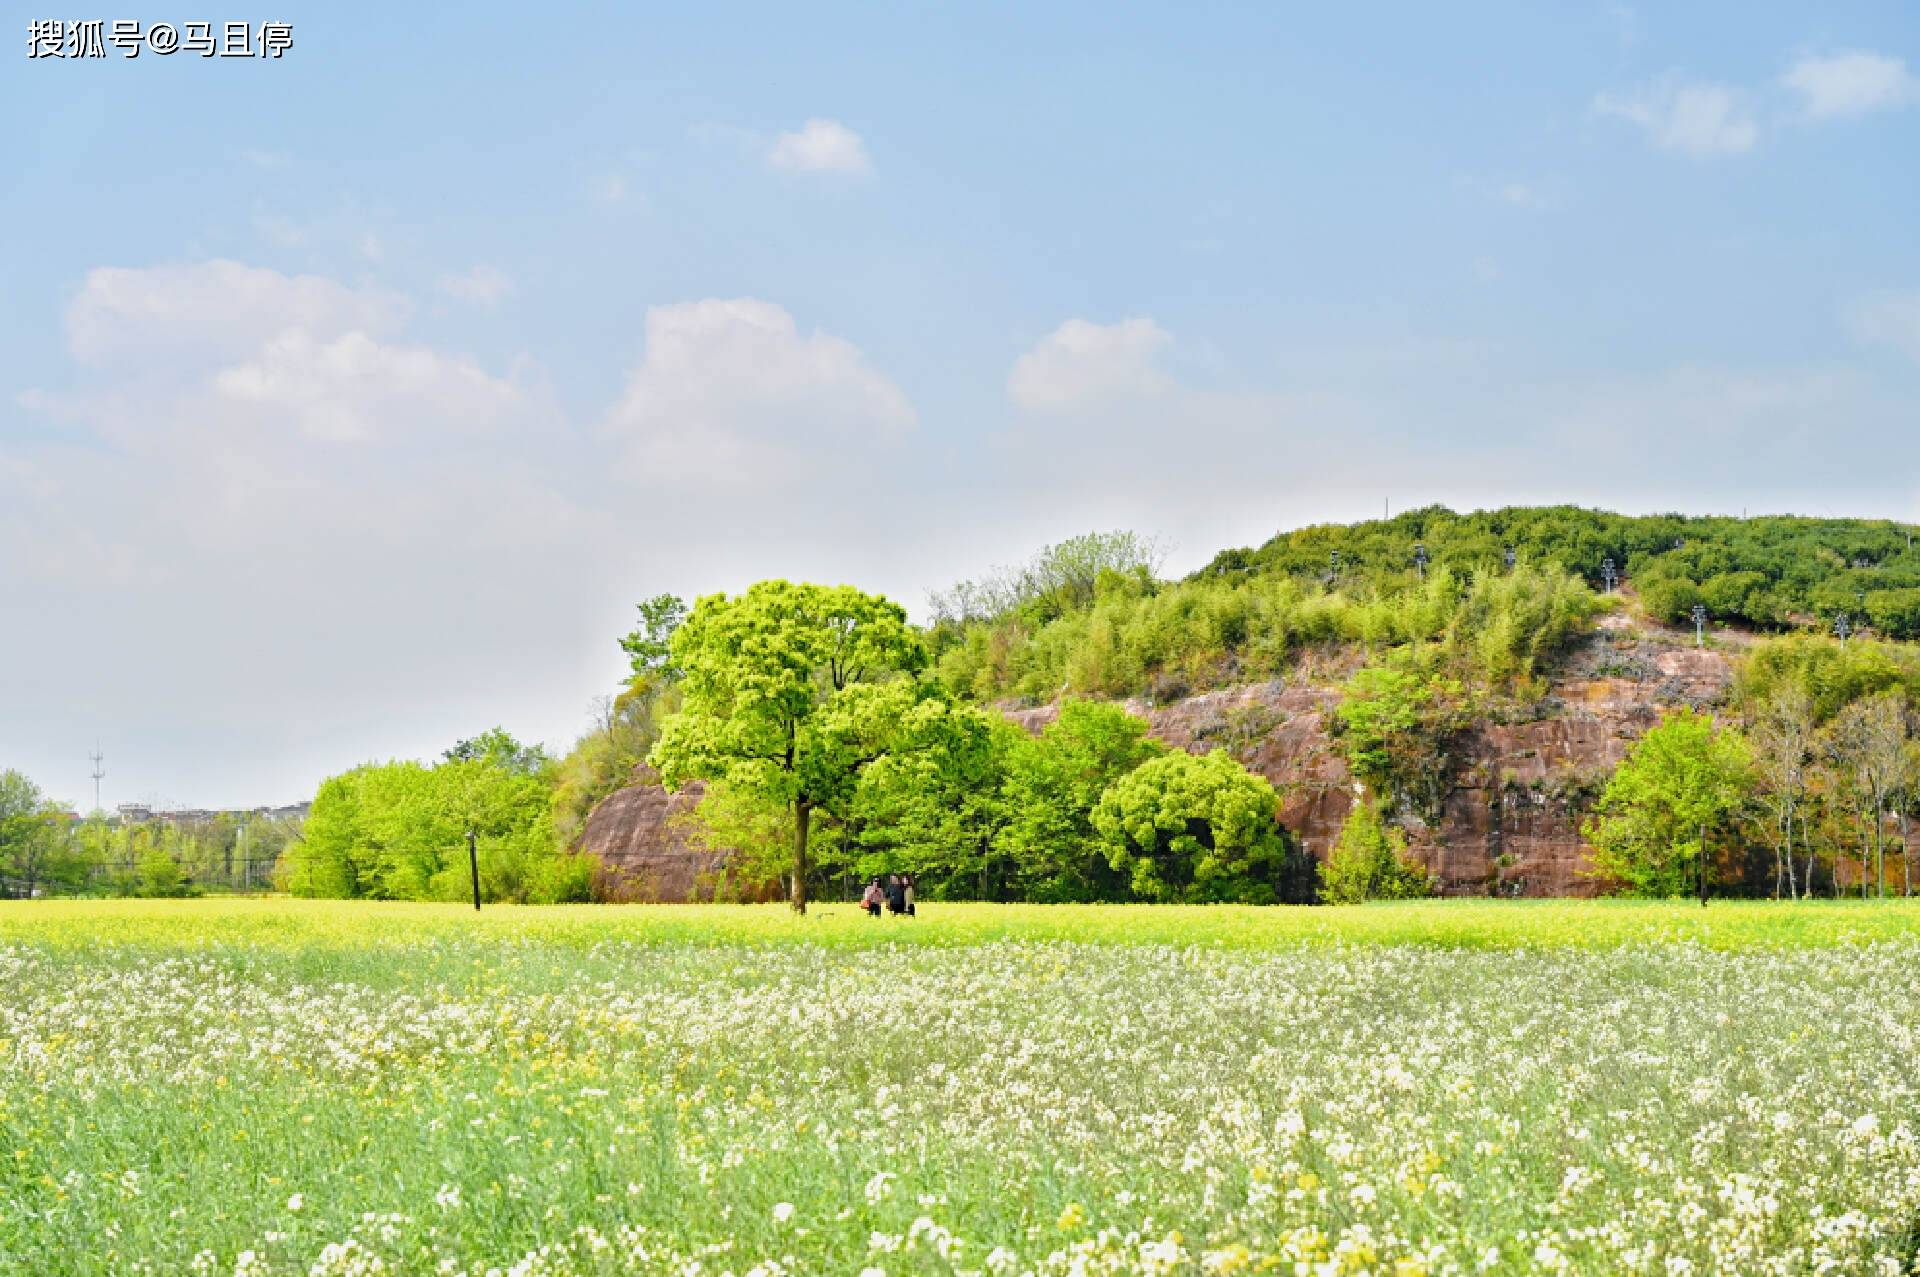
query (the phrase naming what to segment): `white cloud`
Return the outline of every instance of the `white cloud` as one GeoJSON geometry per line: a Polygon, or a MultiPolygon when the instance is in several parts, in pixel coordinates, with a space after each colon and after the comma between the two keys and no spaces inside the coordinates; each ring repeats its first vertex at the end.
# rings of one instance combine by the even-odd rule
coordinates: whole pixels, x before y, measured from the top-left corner
{"type": "Polygon", "coordinates": [[[315,275],[290,276],[228,260],[213,260],[200,263],[142,268],[98,268],[90,271],[65,316],[70,352],[83,361],[189,358],[214,363],[255,351],[265,337],[295,329],[324,340],[351,331],[382,332],[396,327],[407,310],[403,299],[384,290],[348,287],[315,275]]]}
{"type": "Polygon", "coordinates": [[[645,354],[608,419],[607,431],[625,444],[631,473],[647,482],[673,484],[704,480],[756,485],[795,479],[847,460],[849,455],[900,438],[917,424],[915,411],[904,393],[869,364],[859,349],[843,339],[820,333],[801,336],[791,315],[778,305],[751,298],[656,306],[647,311],[645,354]]]}
{"type": "Polygon", "coordinates": [[[872,170],[862,139],[858,134],[837,121],[812,117],[796,132],[781,133],[767,156],[768,163],[775,168],[800,172],[827,172],[865,174],[872,170]]]}
{"type": "Polygon", "coordinates": [[[1886,293],[1858,301],[1849,310],[1847,317],[1854,334],[1864,341],[1898,350],[1920,362],[1920,292],[1904,293],[1886,293]]]}
{"type": "Polygon", "coordinates": [[[1025,410],[1046,412],[1069,411],[1113,400],[1157,395],[1171,384],[1158,366],[1158,355],[1171,341],[1170,335],[1149,318],[1141,317],[1104,325],[1081,319],[1068,320],[1016,361],[1008,377],[1007,390],[1014,403],[1025,410]]]}
{"type": "Polygon", "coordinates": [[[369,439],[386,430],[420,431],[431,426],[461,432],[491,427],[524,405],[513,385],[486,373],[470,360],[415,346],[384,345],[357,331],[324,343],[299,330],[273,337],[254,360],[219,372],[212,381],[216,395],[227,403],[268,409],[275,420],[290,420],[309,437],[333,442],[369,439]]]}
{"type": "Polygon", "coordinates": [[[504,272],[495,267],[483,264],[462,273],[443,274],[438,281],[438,289],[459,300],[486,307],[495,306],[512,291],[512,281],[504,272]]]}
{"type": "Polygon", "coordinates": [[[1825,56],[1806,57],[1795,63],[1782,78],[1782,83],[1800,97],[1804,114],[1812,120],[1857,117],[1920,101],[1920,80],[1914,77],[1900,58],[1861,51],[1852,51],[1825,56]]]}
{"type": "Polygon", "coordinates": [[[1670,78],[1624,93],[1604,93],[1595,98],[1593,109],[1599,114],[1624,119],[1639,126],[1659,148],[1698,156],[1749,152],[1758,140],[1758,128],[1743,95],[1732,87],[1711,83],[1683,83],[1670,78]]]}

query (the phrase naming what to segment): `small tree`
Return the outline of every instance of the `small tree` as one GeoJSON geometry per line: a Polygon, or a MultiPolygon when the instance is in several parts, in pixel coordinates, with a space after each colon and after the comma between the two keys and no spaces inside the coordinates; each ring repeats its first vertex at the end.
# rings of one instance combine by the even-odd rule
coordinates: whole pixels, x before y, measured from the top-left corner
{"type": "Polygon", "coordinates": [[[13,892],[29,898],[48,886],[76,883],[84,870],[64,828],[64,815],[59,805],[46,799],[35,783],[17,770],[0,771],[0,878],[0,896],[13,892]]]}
{"type": "Polygon", "coordinates": [[[1363,800],[1355,803],[1328,858],[1320,870],[1322,897],[1330,904],[1355,904],[1378,899],[1409,899],[1433,895],[1436,883],[1426,868],[1406,855],[1406,840],[1400,830],[1387,827],[1377,804],[1363,800]]]}
{"type": "Polygon", "coordinates": [[[683,707],[665,725],[648,758],[671,790],[694,778],[718,781],[789,810],[792,819],[791,906],[804,914],[811,866],[808,843],[814,812],[821,807],[845,809],[861,772],[912,735],[930,690],[911,685],[890,689],[886,681],[917,672],[926,663],[925,651],[898,604],[854,589],[767,580],[735,598],[717,594],[701,599],[670,641],[671,662],[682,674],[683,707]]]}
{"type": "Polygon", "coordinates": [[[642,618],[639,627],[620,639],[620,646],[629,655],[635,687],[655,687],[675,681],[680,673],[672,662],[671,641],[674,634],[686,620],[687,608],[679,596],[663,593],[636,605],[642,618]]]}
{"type": "MultiPolygon", "coordinates": [[[[1789,682],[1778,687],[1759,712],[1752,724],[1755,768],[1761,783],[1759,793],[1766,819],[1764,824],[1776,855],[1774,896],[1778,897],[1783,886],[1789,896],[1799,896],[1794,859],[1796,825],[1806,793],[1815,731],[1811,700],[1803,686],[1789,682]]],[[[1813,890],[1810,852],[1806,888],[1813,890]]]]}
{"type": "Polygon", "coordinates": [[[1271,783],[1247,770],[1221,749],[1202,757],[1175,750],[1147,762],[1109,786],[1091,817],[1105,844],[1111,868],[1126,875],[1136,895],[1155,900],[1272,902],[1279,897],[1289,849],[1277,820],[1279,798],[1271,783]]]}
{"type": "Polygon", "coordinates": [[[1463,688],[1455,681],[1390,664],[1360,669],[1343,689],[1344,695],[1335,712],[1338,735],[1352,769],[1375,793],[1409,801],[1416,809],[1433,814],[1448,790],[1446,740],[1464,722],[1463,688]]]}
{"type": "Polygon", "coordinates": [[[1750,757],[1745,741],[1736,731],[1718,729],[1711,715],[1684,709],[1670,714],[1638,741],[1607,785],[1583,831],[1592,849],[1592,875],[1614,881],[1630,894],[1657,897],[1683,895],[1696,886],[1704,904],[1708,886],[1708,846],[1712,830],[1739,809],[1751,792],[1750,757]]]}

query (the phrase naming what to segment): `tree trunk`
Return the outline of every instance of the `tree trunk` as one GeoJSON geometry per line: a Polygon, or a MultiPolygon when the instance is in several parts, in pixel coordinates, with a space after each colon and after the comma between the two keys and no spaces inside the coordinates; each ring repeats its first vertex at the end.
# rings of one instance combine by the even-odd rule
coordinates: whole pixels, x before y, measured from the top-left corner
{"type": "Polygon", "coordinates": [[[1793,880],[1793,807],[1788,804],[1788,901],[1797,901],[1799,897],[1799,883],[1793,880]]]}
{"type": "Polygon", "coordinates": [[[1910,859],[1911,848],[1909,839],[1908,818],[1904,809],[1896,813],[1901,839],[1901,855],[1904,884],[1904,895],[1908,897],[1912,896],[1912,879],[1910,859]]]}
{"type": "Polygon", "coordinates": [[[1700,837],[1698,857],[1698,881],[1700,902],[1703,908],[1707,906],[1708,895],[1707,878],[1707,826],[1703,823],[1700,827],[1700,837]]]}
{"type": "Polygon", "coordinates": [[[795,823],[794,832],[794,862],[790,898],[790,906],[794,912],[804,915],[807,909],[807,881],[809,872],[808,845],[812,805],[807,799],[796,799],[794,806],[795,823]]]}

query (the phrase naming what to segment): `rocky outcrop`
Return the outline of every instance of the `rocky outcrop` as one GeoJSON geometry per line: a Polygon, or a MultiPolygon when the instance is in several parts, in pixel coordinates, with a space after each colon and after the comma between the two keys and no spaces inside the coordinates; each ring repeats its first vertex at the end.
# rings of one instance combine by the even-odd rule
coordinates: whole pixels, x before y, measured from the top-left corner
{"type": "Polygon", "coordinates": [[[704,795],[704,786],[695,781],[670,794],[650,767],[637,767],[631,783],[599,803],[589,816],[581,840],[582,849],[598,857],[601,867],[595,895],[611,900],[679,902],[742,898],[742,888],[728,872],[729,851],[703,849],[692,841],[693,828],[686,819],[704,795]]]}
{"type": "MultiPolygon", "coordinates": [[[[1695,649],[1668,633],[1644,634],[1609,616],[1598,630],[1565,658],[1544,699],[1524,721],[1479,723],[1449,742],[1452,777],[1437,820],[1401,817],[1412,853],[1436,874],[1444,894],[1558,896],[1594,894],[1599,885],[1584,874],[1587,853],[1578,826],[1607,776],[1666,708],[1711,706],[1724,698],[1733,671],[1723,651],[1695,649]]],[[[1155,706],[1129,700],[1127,709],[1148,719],[1153,737],[1195,753],[1221,747],[1273,783],[1282,795],[1281,823],[1318,859],[1329,854],[1358,790],[1330,728],[1331,715],[1348,669],[1343,665],[1315,670],[1307,681],[1251,684],[1155,706]]],[[[1058,712],[1052,706],[1007,711],[1026,730],[1038,733],[1058,712]]]]}
{"type": "MultiPolygon", "coordinates": [[[[1586,860],[1579,824],[1606,777],[1643,733],[1671,706],[1710,706],[1723,699],[1732,677],[1731,661],[1722,650],[1697,650],[1678,634],[1638,631],[1614,614],[1562,661],[1542,700],[1511,721],[1482,721],[1450,742],[1451,777],[1435,820],[1401,817],[1412,852],[1437,875],[1445,894],[1590,895],[1598,885],[1582,873],[1586,860]]],[[[1292,679],[1249,684],[1155,705],[1134,699],[1125,707],[1148,720],[1151,734],[1171,746],[1202,753],[1219,746],[1274,783],[1282,797],[1281,823],[1317,858],[1328,854],[1356,796],[1356,783],[1331,732],[1330,717],[1355,660],[1352,653],[1301,669],[1292,679]]],[[[726,855],[693,849],[675,818],[699,801],[695,787],[669,797],[653,777],[636,777],[636,784],[609,797],[590,816],[583,845],[634,887],[630,898],[673,900],[708,898],[724,888],[726,855]]],[[[1003,709],[1010,719],[1036,734],[1057,715],[1057,706],[1003,709]]]]}

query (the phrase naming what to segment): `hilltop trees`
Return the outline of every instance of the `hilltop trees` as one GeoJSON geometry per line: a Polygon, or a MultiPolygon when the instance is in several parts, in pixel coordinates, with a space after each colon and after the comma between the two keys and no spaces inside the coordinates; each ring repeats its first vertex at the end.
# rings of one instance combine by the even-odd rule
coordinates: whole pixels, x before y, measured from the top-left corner
{"type": "Polygon", "coordinates": [[[904,678],[925,666],[926,652],[899,605],[855,589],[766,581],[733,598],[718,593],[701,599],[670,641],[671,662],[682,672],[682,708],[666,725],[648,757],[671,789],[695,778],[717,782],[791,813],[791,906],[804,913],[808,900],[809,838],[816,809],[843,810],[861,773],[926,724],[932,691],[904,678]]]}

